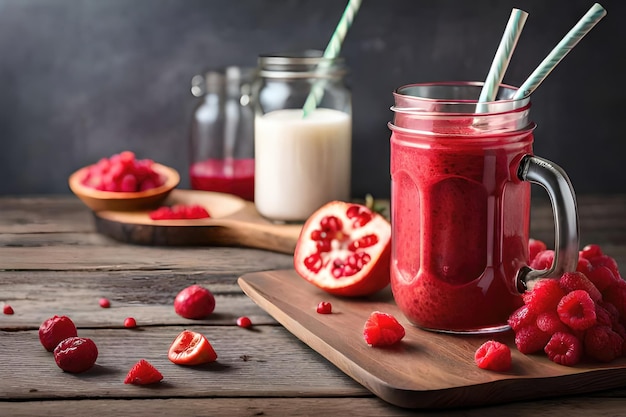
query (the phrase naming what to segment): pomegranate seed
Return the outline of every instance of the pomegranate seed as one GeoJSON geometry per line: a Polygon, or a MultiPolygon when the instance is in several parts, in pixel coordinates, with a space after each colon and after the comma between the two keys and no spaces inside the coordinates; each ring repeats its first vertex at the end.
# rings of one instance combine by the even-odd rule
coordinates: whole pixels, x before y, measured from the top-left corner
{"type": "Polygon", "coordinates": [[[322,239],[326,236],[323,236],[323,234],[325,235],[321,230],[317,230],[317,229],[311,232],[310,238],[315,241],[323,240],[322,239]]]}
{"type": "Polygon", "coordinates": [[[362,237],[359,239],[350,243],[348,247],[349,250],[354,251],[357,249],[361,248],[365,248],[373,246],[378,243],[378,236],[374,234],[370,234],[362,237]]]}
{"type": "Polygon", "coordinates": [[[343,227],[343,225],[340,219],[335,216],[326,216],[320,220],[320,226],[322,227],[322,231],[331,231],[333,232],[341,230],[343,227]]]}
{"type": "Polygon", "coordinates": [[[368,212],[364,212],[359,214],[359,216],[355,219],[353,223],[353,227],[357,228],[365,226],[368,223],[372,220],[372,214],[368,212]]]}
{"type": "Polygon", "coordinates": [[[316,309],[317,313],[322,314],[331,314],[332,312],[332,306],[330,302],[321,301],[318,305],[316,309]]]}
{"type": "Polygon", "coordinates": [[[307,257],[304,261],[305,266],[311,271],[316,273],[320,271],[323,265],[323,262],[321,257],[319,254],[315,253],[307,257]]]}
{"type": "Polygon", "coordinates": [[[359,206],[353,205],[349,207],[346,212],[346,216],[350,219],[352,219],[359,215],[360,211],[360,210],[359,206]]]}
{"type": "Polygon", "coordinates": [[[316,243],[316,247],[319,253],[320,252],[329,252],[331,249],[332,248],[331,243],[329,240],[321,240],[316,243]]]}
{"type": "Polygon", "coordinates": [[[124,321],[124,327],[129,328],[133,328],[137,327],[137,325],[136,320],[132,317],[127,317],[124,321]]]}
{"type": "Polygon", "coordinates": [[[101,298],[99,301],[99,303],[100,307],[105,308],[109,308],[110,306],[110,301],[106,298],[101,298]]]}
{"type": "Polygon", "coordinates": [[[349,276],[351,276],[355,274],[359,271],[359,269],[351,265],[346,265],[343,270],[343,274],[342,274],[344,277],[349,276]]]}
{"type": "Polygon", "coordinates": [[[248,317],[244,316],[240,317],[236,320],[237,326],[244,328],[248,328],[252,326],[252,322],[251,321],[248,317]]]}
{"type": "Polygon", "coordinates": [[[6,315],[12,315],[14,314],[14,310],[13,309],[10,305],[6,304],[3,307],[3,313],[6,315]]]}

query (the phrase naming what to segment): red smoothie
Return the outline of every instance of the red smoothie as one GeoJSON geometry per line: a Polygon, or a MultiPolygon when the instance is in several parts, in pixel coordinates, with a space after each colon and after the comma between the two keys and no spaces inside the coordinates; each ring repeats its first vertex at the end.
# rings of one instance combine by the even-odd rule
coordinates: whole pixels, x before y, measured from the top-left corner
{"type": "Polygon", "coordinates": [[[226,164],[224,160],[208,159],[203,161],[197,162],[191,165],[190,170],[190,179],[192,189],[218,192],[233,194],[249,201],[254,201],[254,159],[234,159],[230,165],[226,164]]]}
{"type": "Polygon", "coordinates": [[[518,271],[527,264],[528,252],[530,200],[530,184],[517,179],[517,166],[523,155],[532,153],[532,125],[522,129],[483,129],[472,126],[474,119],[457,115],[415,119],[396,112],[391,136],[392,216],[392,247],[391,286],[397,306],[413,324],[426,329],[457,332],[484,332],[505,330],[508,316],[523,303],[515,282],[518,271]]]}

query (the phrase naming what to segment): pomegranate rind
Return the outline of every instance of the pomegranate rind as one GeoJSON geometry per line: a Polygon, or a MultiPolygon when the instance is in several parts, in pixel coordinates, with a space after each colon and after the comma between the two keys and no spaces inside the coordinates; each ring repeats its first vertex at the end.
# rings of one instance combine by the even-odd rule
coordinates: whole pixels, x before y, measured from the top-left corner
{"type": "Polygon", "coordinates": [[[367,296],[375,293],[386,287],[390,281],[391,233],[391,225],[384,217],[362,205],[338,201],[333,201],[320,208],[309,217],[303,226],[294,253],[294,267],[300,276],[312,284],[330,294],[351,297],[367,296]],[[310,236],[312,232],[318,228],[323,218],[330,215],[338,217],[342,222],[343,226],[342,231],[347,237],[343,242],[333,241],[333,251],[320,255],[324,258],[324,266],[317,272],[310,270],[305,264],[305,259],[318,251],[316,243],[310,236]],[[350,276],[334,277],[330,271],[329,264],[335,258],[345,256],[356,252],[366,252],[371,258],[360,271],[350,276]],[[353,219],[348,218],[346,214],[349,208],[355,206],[360,209],[369,211],[371,218],[363,227],[353,226],[353,219]],[[346,248],[349,244],[369,234],[376,234],[378,241],[369,247],[353,252],[346,248]]]}

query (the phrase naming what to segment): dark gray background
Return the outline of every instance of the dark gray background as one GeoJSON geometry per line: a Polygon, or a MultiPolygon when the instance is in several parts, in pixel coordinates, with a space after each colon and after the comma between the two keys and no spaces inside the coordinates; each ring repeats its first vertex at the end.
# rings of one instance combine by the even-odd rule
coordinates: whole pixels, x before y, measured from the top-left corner
{"type": "MultiPolygon", "coordinates": [[[[208,68],[229,65],[255,65],[259,53],[308,48],[323,49],[347,2],[336,0],[0,0],[0,194],[69,193],[66,180],[72,170],[125,149],[177,168],[183,175],[182,187],[187,188],[189,119],[197,100],[189,94],[190,77],[208,68]]],[[[386,123],[391,119],[392,89],[407,83],[444,80],[484,80],[512,7],[522,8],[530,14],[504,82],[519,86],[558,41],[591,6],[593,1],[549,0],[490,1],[486,0],[365,0],[344,44],[344,55],[350,67],[354,106],[353,196],[357,197],[369,192],[380,198],[389,195],[389,133],[386,123]]],[[[626,1],[611,0],[602,2],[609,13],[568,56],[533,95],[533,118],[537,123],[535,152],[566,168],[578,193],[626,192],[626,175],[623,168],[626,140],[623,124],[626,119],[625,73],[626,1]]]]}

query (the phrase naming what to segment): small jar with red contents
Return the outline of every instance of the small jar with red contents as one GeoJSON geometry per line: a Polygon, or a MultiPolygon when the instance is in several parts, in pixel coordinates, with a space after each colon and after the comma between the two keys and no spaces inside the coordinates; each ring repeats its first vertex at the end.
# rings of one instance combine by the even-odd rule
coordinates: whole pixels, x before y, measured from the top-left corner
{"type": "Polygon", "coordinates": [[[191,160],[189,172],[191,189],[233,194],[250,201],[254,201],[254,114],[251,99],[251,85],[255,81],[256,69],[231,66],[221,70],[214,70],[193,77],[191,91],[193,95],[202,99],[193,112],[191,127],[190,144],[191,160]]]}

